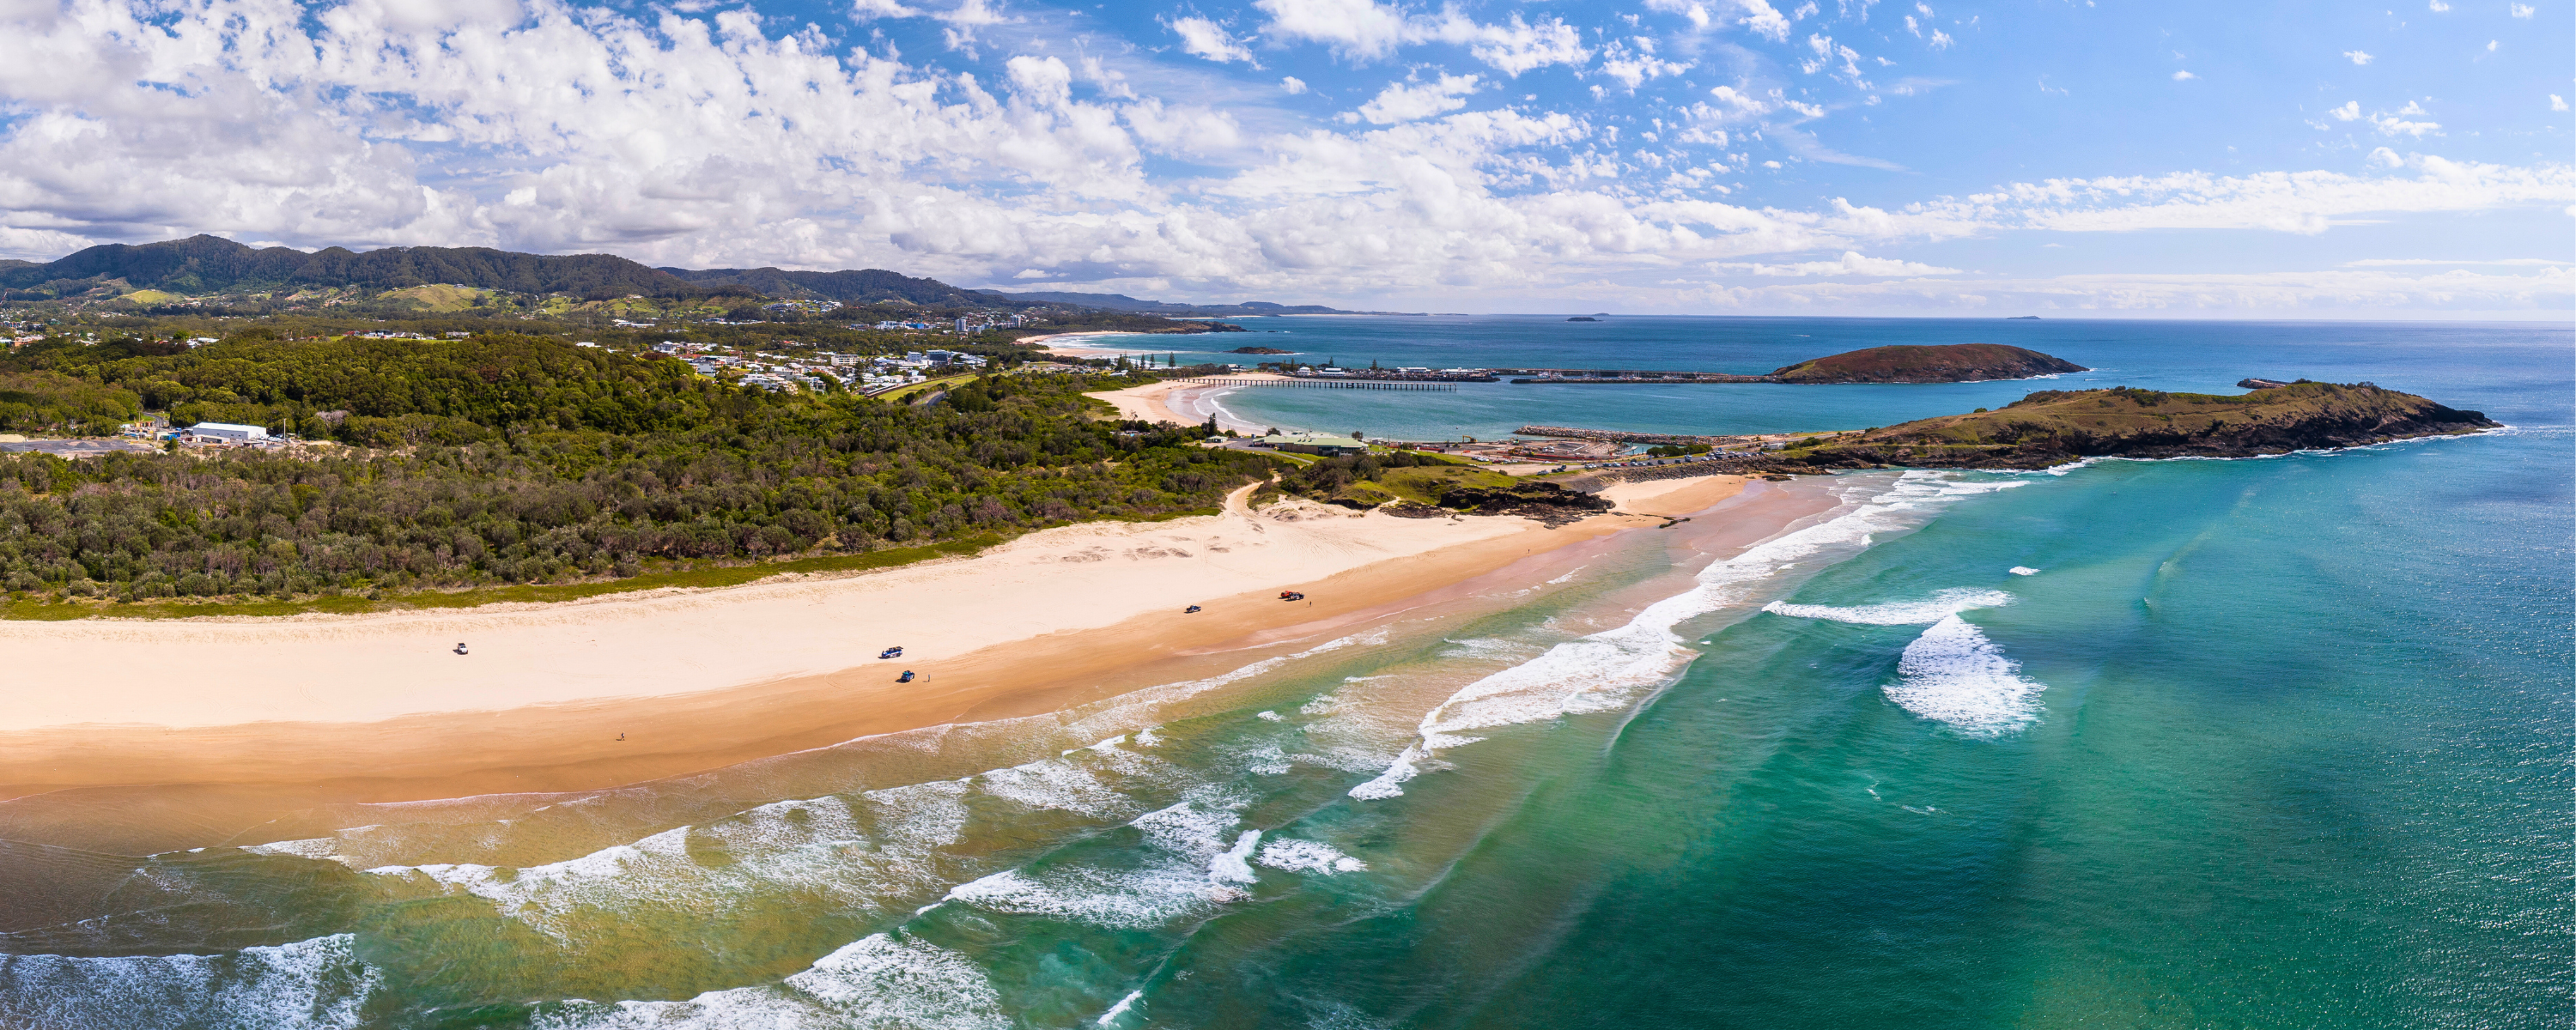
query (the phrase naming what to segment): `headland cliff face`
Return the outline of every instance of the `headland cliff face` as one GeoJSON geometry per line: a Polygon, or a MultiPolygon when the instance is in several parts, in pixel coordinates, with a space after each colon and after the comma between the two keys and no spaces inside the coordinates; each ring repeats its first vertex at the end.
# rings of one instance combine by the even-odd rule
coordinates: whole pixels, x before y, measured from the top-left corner
{"type": "Polygon", "coordinates": [[[2364,383],[2334,384],[2303,381],[2235,396],[2165,392],[2126,388],[2077,391],[2041,391],[1998,410],[1934,418],[1808,442],[1772,456],[1779,464],[1820,470],[1864,467],[2043,468],[2086,457],[2248,457],[2301,450],[2357,446],[2418,437],[2467,433],[2500,426],[2480,412],[2454,409],[2425,398],[2364,383]]]}
{"type": "Polygon", "coordinates": [[[1971,343],[1946,345],[1896,345],[1864,349],[1801,362],[1775,370],[1771,375],[1780,382],[1819,384],[1846,383],[1940,383],[2013,379],[2089,370],[2083,366],[2028,349],[1999,344],[1971,343]]]}

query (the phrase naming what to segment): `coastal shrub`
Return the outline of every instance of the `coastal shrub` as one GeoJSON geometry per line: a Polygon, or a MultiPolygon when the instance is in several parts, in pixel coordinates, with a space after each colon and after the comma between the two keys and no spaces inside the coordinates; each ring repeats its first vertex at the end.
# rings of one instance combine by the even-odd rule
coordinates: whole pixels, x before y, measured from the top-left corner
{"type": "MultiPolygon", "coordinates": [[[[1154,516],[1213,507],[1227,491],[1268,475],[1277,458],[1194,447],[1199,428],[1098,420],[1082,391],[1116,385],[1079,376],[991,377],[976,392],[992,403],[986,410],[900,405],[849,395],[775,395],[722,388],[674,362],[595,353],[535,337],[460,345],[404,344],[436,353],[270,341],[209,346],[177,355],[126,355],[86,371],[258,424],[317,427],[357,446],[291,453],[117,453],[72,461],[44,454],[0,454],[0,567],[27,569],[39,586],[83,578],[114,584],[117,598],[246,593],[305,595],[337,589],[409,590],[643,573],[647,561],[774,560],[823,549],[841,553],[1082,518],[1154,516]]],[[[50,351],[0,362],[60,363],[89,357],[50,351]]]]}

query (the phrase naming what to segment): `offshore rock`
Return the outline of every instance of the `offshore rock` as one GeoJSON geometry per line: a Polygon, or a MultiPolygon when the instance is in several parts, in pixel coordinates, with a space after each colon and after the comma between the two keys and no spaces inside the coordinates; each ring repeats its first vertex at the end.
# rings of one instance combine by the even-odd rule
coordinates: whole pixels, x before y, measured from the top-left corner
{"type": "Polygon", "coordinates": [[[1848,352],[1783,367],[1770,374],[1781,382],[1813,384],[1838,383],[1939,383],[2017,379],[2090,370],[2085,367],[2028,349],[1999,344],[1971,343],[1947,345],[1893,345],[1848,352]]]}

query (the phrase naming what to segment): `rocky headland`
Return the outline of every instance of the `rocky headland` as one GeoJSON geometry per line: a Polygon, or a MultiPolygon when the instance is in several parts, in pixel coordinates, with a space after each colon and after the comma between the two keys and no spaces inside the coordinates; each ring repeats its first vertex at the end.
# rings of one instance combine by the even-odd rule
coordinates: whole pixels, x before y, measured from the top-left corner
{"type": "Polygon", "coordinates": [[[2351,447],[2419,437],[2463,434],[2501,426],[2480,412],[2454,409],[2428,399],[2366,383],[2338,384],[2301,381],[2231,396],[2118,388],[2077,391],[2040,391],[2001,409],[1927,419],[1853,434],[1812,438],[1763,460],[1790,472],[1874,467],[2043,468],[2087,457],[2252,457],[2308,449],[2351,447]]]}

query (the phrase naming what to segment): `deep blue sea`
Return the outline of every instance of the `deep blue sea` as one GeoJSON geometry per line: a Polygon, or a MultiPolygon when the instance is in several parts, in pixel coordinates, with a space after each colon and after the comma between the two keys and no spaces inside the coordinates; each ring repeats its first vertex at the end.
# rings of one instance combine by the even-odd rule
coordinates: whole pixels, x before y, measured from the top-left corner
{"type": "MultiPolygon", "coordinates": [[[[1873,472],[1799,481],[1821,510],[1750,548],[1722,537],[1729,507],[1668,533],[1625,533],[1564,574],[1427,607],[1056,715],[931,729],[620,790],[316,811],[298,838],[144,857],[49,851],[40,860],[126,876],[86,920],[0,933],[0,1025],[59,1027],[551,1027],[2080,1028],[2566,1027],[2576,1015],[2576,914],[2571,891],[2576,335],[2567,325],[1333,317],[1248,320],[1270,334],[1198,340],[1293,347],[1352,365],[1562,365],[1752,372],[1878,343],[2010,342],[2098,368],[2048,381],[1915,386],[1472,387],[1447,395],[1248,389],[1225,400],[1245,418],[1386,436],[1499,435],[1524,422],[1688,432],[1854,428],[2005,403],[2032,389],[2120,385],[2230,393],[2243,376],[2377,382],[2510,423],[2493,434],[2239,461],[2105,461],[2033,474],[1873,472]]],[[[0,826],[35,825],[12,801],[0,826]]]]}

